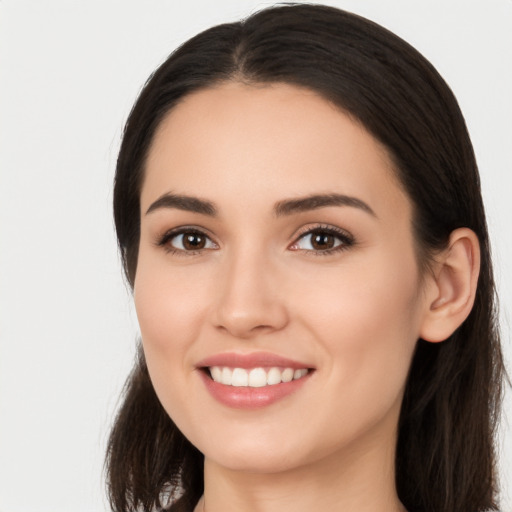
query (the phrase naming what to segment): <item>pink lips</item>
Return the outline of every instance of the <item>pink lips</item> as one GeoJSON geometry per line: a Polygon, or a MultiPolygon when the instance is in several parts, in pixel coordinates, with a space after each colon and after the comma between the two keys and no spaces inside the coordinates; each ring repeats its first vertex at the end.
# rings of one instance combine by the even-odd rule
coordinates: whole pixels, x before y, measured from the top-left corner
{"type": "Polygon", "coordinates": [[[211,378],[207,368],[218,367],[241,368],[245,369],[260,368],[291,368],[296,370],[306,368],[311,370],[311,365],[279,356],[271,353],[263,352],[258,352],[250,354],[228,353],[214,355],[201,361],[196,365],[199,370],[199,374],[212,397],[228,407],[240,409],[258,409],[272,404],[296,392],[308,381],[312,371],[302,378],[277,384],[260,387],[251,387],[245,386],[237,387],[216,382],[211,378]]]}
{"type": "Polygon", "coordinates": [[[268,352],[257,352],[249,354],[231,353],[218,354],[207,358],[199,362],[196,366],[201,367],[223,366],[243,368],[270,367],[287,367],[295,369],[306,368],[310,368],[310,365],[279,356],[268,352]]]}

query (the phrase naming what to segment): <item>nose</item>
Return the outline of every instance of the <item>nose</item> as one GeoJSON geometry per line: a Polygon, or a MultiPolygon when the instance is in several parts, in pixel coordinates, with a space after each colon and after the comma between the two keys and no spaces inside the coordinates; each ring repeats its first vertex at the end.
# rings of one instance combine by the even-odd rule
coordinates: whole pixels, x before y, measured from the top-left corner
{"type": "Polygon", "coordinates": [[[288,312],[285,304],[282,286],[283,277],[278,269],[273,266],[271,261],[263,256],[252,255],[229,260],[225,262],[225,269],[219,276],[219,291],[217,302],[214,307],[213,321],[216,328],[226,332],[235,337],[243,339],[251,338],[261,334],[274,332],[283,329],[288,323],[288,312]]]}

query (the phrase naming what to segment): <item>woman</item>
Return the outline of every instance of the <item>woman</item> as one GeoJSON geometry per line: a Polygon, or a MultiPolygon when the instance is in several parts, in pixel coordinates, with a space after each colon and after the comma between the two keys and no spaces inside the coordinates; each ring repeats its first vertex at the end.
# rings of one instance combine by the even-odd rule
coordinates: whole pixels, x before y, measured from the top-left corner
{"type": "Polygon", "coordinates": [[[493,437],[499,409],[503,365],[495,319],[493,278],[477,167],[463,118],[450,89],[428,62],[404,41],[371,22],[331,7],[292,5],[263,10],[242,22],[215,27],[186,42],[151,77],[131,112],[119,156],[114,195],[115,222],[127,278],[133,288],[143,347],[128,383],[123,404],[111,434],[107,464],[111,504],[114,510],[247,510],[356,510],[460,512],[498,510],[493,437]]]}

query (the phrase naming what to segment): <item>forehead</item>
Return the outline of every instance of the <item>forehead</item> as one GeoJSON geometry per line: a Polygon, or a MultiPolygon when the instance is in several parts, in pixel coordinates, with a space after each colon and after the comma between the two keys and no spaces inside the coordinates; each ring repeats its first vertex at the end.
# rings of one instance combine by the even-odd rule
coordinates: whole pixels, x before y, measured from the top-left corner
{"type": "Polygon", "coordinates": [[[188,193],[221,201],[237,198],[250,203],[266,198],[269,202],[316,192],[324,193],[333,192],[363,197],[378,209],[402,201],[407,210],[408,200],[397,180],[391,160],[385,148],[356,121],[311,90],[284,84],[250,85],[231,82],[188,95],[166,116],[156,131],[147,159],[141,199],[142,210],[165,192],[188,193]]]}

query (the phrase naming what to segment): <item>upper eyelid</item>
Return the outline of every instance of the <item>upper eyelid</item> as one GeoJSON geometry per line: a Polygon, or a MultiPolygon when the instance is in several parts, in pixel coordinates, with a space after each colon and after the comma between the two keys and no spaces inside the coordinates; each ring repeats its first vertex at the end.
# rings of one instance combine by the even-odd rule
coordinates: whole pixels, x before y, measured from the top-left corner
{"type": "Polygon", "coordinates": [[[208,229],[200,226],[192,225],[185,225],[181,226],[178,226],[174,228],[171,228],[160,233],[156,235],[157,241],[171,238],[178,235],[189,232],[193,232],[198,233],[207,237],[211,240],[217,243],[214,239],[215,238],[208,229]]]}
{"type": "Polygon", "coordinates": [[[349,239],[352,241],[354,240],[354,236],[350,232],[345,229],[336,226],[325,224],[317,224],[315,225],[305,226],[295,233],[292,239],[293,242],[304,236],[312,233],[316,231],[324,231],[332,233],[349,239]]]}

